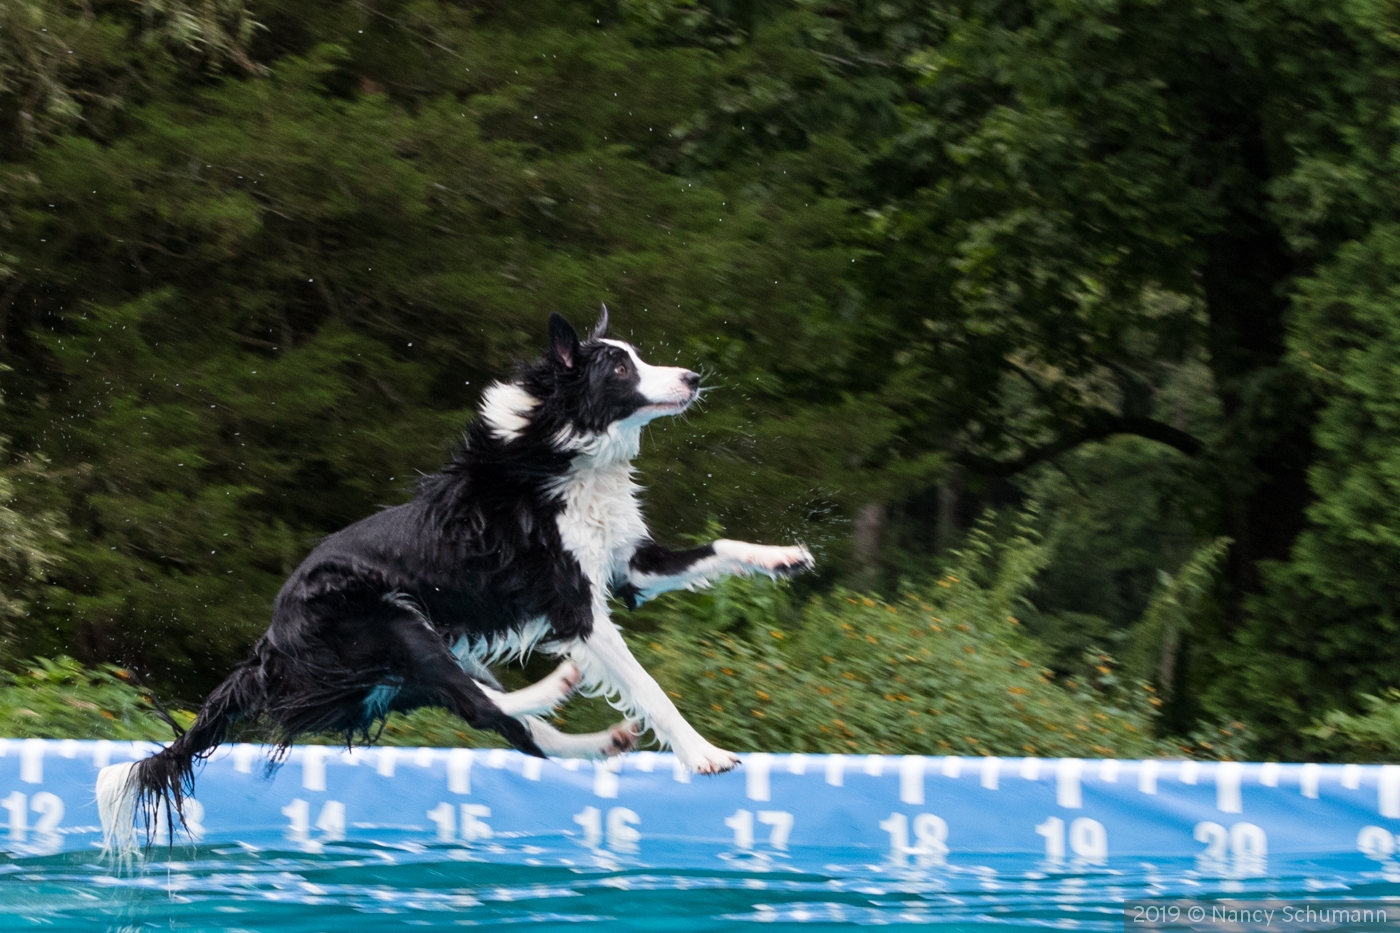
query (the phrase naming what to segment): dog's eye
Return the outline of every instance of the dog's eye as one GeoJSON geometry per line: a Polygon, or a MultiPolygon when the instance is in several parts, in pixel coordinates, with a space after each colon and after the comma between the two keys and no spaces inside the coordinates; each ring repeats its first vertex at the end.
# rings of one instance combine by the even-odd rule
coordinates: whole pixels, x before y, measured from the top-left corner
{"type": "Polygon", "coordinates": [[[627,375],[628,369],[626,364],[620,364],[616,366],[614,371],[616,375],[623,376],[627,375]]]}

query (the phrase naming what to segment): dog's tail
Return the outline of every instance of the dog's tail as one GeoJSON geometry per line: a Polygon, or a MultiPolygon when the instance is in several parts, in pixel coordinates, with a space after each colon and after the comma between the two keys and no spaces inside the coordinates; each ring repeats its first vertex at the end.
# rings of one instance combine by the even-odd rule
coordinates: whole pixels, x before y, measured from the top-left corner
{"type": "Polygon", "coordinates": [[[256,668],[244,666],[238,669],[211,694],[189,729],[166,748],[140,761],[108,766],[99,773],[96,789],[98,807],[104,835],[104,852],[128,857],[139,849],[141,835],[149,839],[153,828],[163,819],[173,842],[175,825],[184,825],[183,808],[185,797],[193,792],[193,764],[223,742],[229,726],[241,717],[258,709],[256,668]]]}

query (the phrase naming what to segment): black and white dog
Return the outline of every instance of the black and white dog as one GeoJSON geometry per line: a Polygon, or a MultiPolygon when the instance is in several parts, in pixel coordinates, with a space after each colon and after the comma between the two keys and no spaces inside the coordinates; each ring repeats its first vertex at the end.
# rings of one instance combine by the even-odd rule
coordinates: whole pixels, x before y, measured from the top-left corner
{"type": "Polygon", "coordinates": [[[441,705],[476,728],[497,730],[518,750],[539,756],[604,757],[630,750],[647,727],[692,771],[711,774],[734,768],[737,757],[711,744],[684,720],[665,692],[635,659],[608,614],[610,594],[633,606],[666,591],[702,586],[724,574],[790,575],[811,568],[814,559],[803,546],[771,547],[726,540],[678,552],[654,543],[642,518],[632,466],[643,426],[657,417],[682,413],[698,396],[699,376],[685,369],[647,365],[630,344],[607,338],[607,308],[586,342],[558,313],[549,318],[549,351],[510,382],[490,385],[458,455],[443,470],[424,478],[413,501],[374,514],[324,539],[291,576],[275,599],[271,626],[242,664],[210,695],[191,727],[165,749],[139,762],[109,766],[98,778],[98,800],[108,847],[126,852],[137,845],[135,821],[142,814],[148,827],[162,801],[168,819],[177,818],[193,781],[193,765],[223,741],[230,726],[240,720],[269,726],[281,751],[305,733],[340,732],[348,742],[366,741],[388,712],[441,705]],[[540,718],[579,688],[610,699],[628,718],[608,730],[588,735],[563,735],[540,718]],[[535,648],[565,659],[546,680],[505,694],[486,665],[523,656],[535,648]]]}

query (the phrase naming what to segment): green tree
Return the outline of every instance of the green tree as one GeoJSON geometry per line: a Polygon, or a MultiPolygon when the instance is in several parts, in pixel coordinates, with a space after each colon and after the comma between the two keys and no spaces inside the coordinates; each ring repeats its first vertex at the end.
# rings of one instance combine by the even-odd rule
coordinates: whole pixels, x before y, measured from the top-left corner
{"type": "Polygon", "coordinates": [[[1082,666],[1082,650],[1126,643],[1161,571],[1175,578],[1198,547],[1228,537],[1222,581],[1179,646],[1195,660],[1175,693],[1248,720],[1281,749],[1316,715],[1394,680],[1389,589],[1388,362],[1394,284],[1394,11],[1376,0],[1323,9],[1286,0],[1186,4],[1028,0],[526,3],[498,7],[398,0],[377,4],[26,0],[5,7],[0,61],[0,318],[9,432],[20,450],[52,462],[51,501],[73,533],[15,649],[126,662],[196,699],[263,627],[277,584],[317,537],[409,493],[415,471],[437,467],[486,383],[537,349],[548,310],[589,317],[600,300],[648,354],[703,369],[716,389],[691,422],[657,427],[645,451],[649,511],[659,528],[693,531],[715,518],[732,534],[815,543],[827,576],[885,587],[938,568],[984,503],[1035,495],[1059,546],[1027,623],[1056,644],[1062,677],[1082,666]]]}
{"type": "Polygon", "coordinates": [[[1196,539],[1229,538],[1219,613],[1207,612],[1191,634],[1197,660],[1188,689],[1215,711],[1249,718],[1272,753],[1299,753],[1298,730],[1323,709],[1400,677],[1388,639],[1394,623],[1384,565],[1385,427],[1393,302],[1393,168],[1394,11],[1380,3],[1322,9],[1300,4],[989,3],[967,2],[848,8],[863,54],[843,56],[849,70],[920,73],[904,86],[903,129],[869,165],[872,243],[867,290],[886,316],[891,384],[930,386],[924,418],[911,425],[920,447],[942,446],[975,477],[1013,476],[1091,442],[1129,433],[1156,442],[1162,466],[1184,475],[1196,539]]]}
{"type": "Polygon", "coordinates": [[[1216,707],[1244,710],[1270,739],[1275,754],[1326,754],[1340,749],[1307,725],[1331,708],[1343,717],[1361,710],[1374,720],[1384,718],[1375,698],[1400,681],[1400,654],[1393,648],[1398,606],[1393,570],[1399,557],[1400,505],[1395,479],[1397,315],[1400,279],[1400,237],[1393,91],[1400,73],[1395,10],[1382,3],[1362,2],[1316,12],[1332,40],[1291,61],[1313,90],[1287,138],[1296,159],[1271,185],[1273,215],[1307,275],[1294,284],[1288,338],[1290,360],[1316,401],[1315,452],[1308,473],[1311,496],[1306,526],[1285,559],[1264,564],[1266,587],[1251,603],[1250,617],[1220,649],[1221,672],[1206,695],[1216,707]]]}
{"type": "MultiPolygon", "coordinates": [[[[548,310],[592,316],[600,298],[652,356],[676,356],[722,380],[700,423],[653,432],[656,491],[649,498],[660,527],[695,528],[714,511],[734,530],[763,538],[803,537],[806,512],[852,488],[896,481],[870,472],[860,453],[889,435],[897,420],[875,401],[840,391],[852,322],[841,315],[855,214],[816,166],[776,157],[749,163],[747,112],[760,105],[779,111],[783,95],[750,72],[818,61],[779,30],[726,55],[689,40],[649,43],[654,27],[611,15],[606,24],[572,3],[496,12],[426,4],[370,8],[301,3],[260,6],[248,48],[256,67],[219,72],[180,45],[147,43],[124,8],[104,9],[82,28],[127,35],[87,66],[98,75],[128,67],[147,77],[106,120],[81,120],[20,153],[7,167],[3,220],[16,251],[6,315],[13,424],[24,445],[62,467],[62,499],[74,534],[26,651],[72,649],[89,661],[119,659],[197,699],[264,627],[276,586],[316,538],[408,493],[416,471],[438,466],[483,386],[539,347],[548,310]]],[[[825,160],[844,157],[834,141],[825,160]]]]}

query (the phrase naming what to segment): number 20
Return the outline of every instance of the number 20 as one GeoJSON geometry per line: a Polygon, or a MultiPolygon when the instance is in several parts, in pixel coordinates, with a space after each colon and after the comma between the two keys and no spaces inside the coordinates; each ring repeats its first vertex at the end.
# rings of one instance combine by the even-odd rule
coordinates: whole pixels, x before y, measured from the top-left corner
{"type": "Polygon", "coordinates": [[[1193,836],[1194,840],[1207,844],[1200,857],[1209,861],[1222,862],[1226,860],[1228,843],[1229,853],[1237,860],[1261,859],[1267,856],[1267,838],[1264,830],[1254,824],[1243,822],[1233,824],[1228,830],[1221,824],[1205,820],[1196,825],[1193,836]]]}

